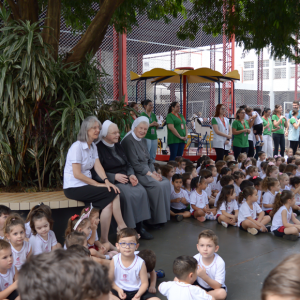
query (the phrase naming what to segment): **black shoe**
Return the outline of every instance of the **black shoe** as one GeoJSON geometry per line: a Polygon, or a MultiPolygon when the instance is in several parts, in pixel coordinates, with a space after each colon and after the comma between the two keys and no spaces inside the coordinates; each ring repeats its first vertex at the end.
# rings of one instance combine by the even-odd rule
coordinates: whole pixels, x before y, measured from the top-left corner
{"type": "Polygon", "coordinates": [[[150,240],[154,238],[153,235],[146,231],[145,228],[142,228],[138,233],[140,234],[140,238],[146,240],[150,240]]]}
{"type": "Polygon", "coordinates": [[[267,228],[268,232],[271,232],[271,225],[266,225],[265,227],[267,228]]]}
{"type": "Polygon", "coordinates": [[[177,222],[181,222],[183,219],[183,215],[176,215],[176,217],[175,218],[177,222]]]}
{"type": "Polygon", "coordinates": [[[300,214],[300,210],[298,210],[294,212],[297,214],[298,217],[300,214]]]}
{"type": "Polygon", "coordinates": [[[144,221],[144,225],[147,226],[148,229],[156,230],[160,230],[161,228],[162,227],[158,224],[150,224],[146,222],[146,224],[144,221]]]}

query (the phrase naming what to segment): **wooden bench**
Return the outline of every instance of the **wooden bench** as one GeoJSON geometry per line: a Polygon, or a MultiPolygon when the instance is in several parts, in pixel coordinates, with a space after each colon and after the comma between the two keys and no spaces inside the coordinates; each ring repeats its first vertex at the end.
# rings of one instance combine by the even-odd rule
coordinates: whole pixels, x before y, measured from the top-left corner
{"type": "Polygon", "coordinates": [[[66,198],[63,191],[57,192],[47,192],[25,193],[0,193],[0,204],[6,206],[15,211],[20,210],[29,210],[36,205],[40,204],[42,201],[46,205],[50,206],[51,209],[56,209],[72,207],[83,207],[85,206],[84,202],[73,200],[66,198]]]}

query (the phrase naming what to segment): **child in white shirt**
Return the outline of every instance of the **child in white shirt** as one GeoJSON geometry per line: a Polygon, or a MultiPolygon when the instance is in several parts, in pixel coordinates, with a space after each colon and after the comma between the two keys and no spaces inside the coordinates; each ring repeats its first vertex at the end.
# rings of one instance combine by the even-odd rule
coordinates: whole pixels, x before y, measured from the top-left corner
{"type": "Polygon", "coordinates": [[[5,237],[4,229],[6,220],[11,213],[11,212],[10,208],[4,205],[0,205],[0,239],[4,239],[5,237]]]}
{"type": "Polygon", "coordinates": [[[17,214],[11,214],[7,219],[5,225],[5,234],[7,239],[10,243],[14,261],[14,264],[18,271],[19,271],[21,267],[25,262],[27,258],[31,255],[32,251],[30,243],[27,241],[25,241],[25,237],[26,237],[24,220],[17,214]]]}
{"type": "Polygon", "coordinates": [[[193,284],[197,278],[197,271],[198,265],[197,261],[194,257],[186,256],[180,256],[175,259],[173,263],[173,272],[176,277],[174,281],[164,282],[160,284],[158,288],[161,294],[167,297],[168,300],[210,300],[215,299],[205,291],[199,287],[193,284]]]}
{"type": "Polygon", "coordinates": [[[275,236],[279,237],[283,237],[284,239],[291,240],[298,240],[300,233],[300,221],[296,219],[295,215],[293,214],[293,210],[292,208],[295,204],[295,198],[292,191],[284,190],[281,194],[277,193],[275,200],[274,207],[272,212],[274,215],[273,217],[271,230],[275,236]],[[295,224],[291,224],[290,222],[291,221],[295,224]]]}
{"type": "Polygon", "coordinates": [[[120,299],[127,299],[129,300],[137,298],[142,300],[146,299],[159,300],[159,298],[155,297],[151,294],[149,294],[148,289],[149,284],[148,281],[147,271],[144,260],[134,253],[139,248],[138,239],[138,234],[133,228],[124,228],[118,232],[116,245],[120,253],[114,256],[110,264],[109,273],[109,277],[112,282],[112,293],[120,299]]]}
{"type": "Polygon", "coordinates": [[[263,122],[261,116],[261,109],[259,108],[255,108],[255,109],[248,107],[245,110],[247,115],[250,117],[255,117],[253,127],[253,132],[255,136],[256,140],[255,148],[256,147],[260,147],[264,145],[262,133],[263,133],[263,122]]]}
{"type": "Polygon", "coordinates": [[[225,263],[223,259],[216,253],[219,249],[218,238],[215,233],[211,230],[204,230],[199,234],[197,248],[200,253],[194,256],[198,263],[197,278],[196,284],[206,291],[210,295],[216,299],[225,299],[227,295],[227,288],[225,284],[225,263]]]}
{"type": "Polygon", "coordinates": [[[205,191],[207,194],[209,201],[209,205],[213,205],[215,201],[215,197],[212,194],[212,183],[214,182],[214,178],[212,176],[212,172],[206,169],[202,169],[204,170],[201,170],[199,176],[204,177],[207,184],[207,189],[206,187],[205,191]]]}
{"type": "Polygon", "coordinates": [[[258,151],[258,155],[257,166],[260,173],[262,171],[261,167],[261,163],[266,161],[266,153],[264,151],[260,151],[259,153],[258,151]]]}
{"type": "Polygon", "coordinates": [[[178,168],[177,166],[176,171],[175,173],[178,174],[183,175],[181,174],[185,173],[186,162],[185,162],[184,158],[180,157],[176,157],[175,160],[178,164],[178,168]]]}
{"type": "Polygon", "coordinates": [[[262,206],[262,179],[260,177],[256,176],[249,178],[249,181],[253,183],[256,190],[257,190],[257,194],[258,198],[257,202],[261,208],[262,206]]]}
{"type": "Polygon", "coordinates": [[[240,197],[243,197],[247,200],[241,206],[239,210],[238,219],[238,225],[240,229],[246,231],[252,235],[256,235],[259,231],[264,232],[268,232],[268,228],[265,225],[271,220],[270,216],[266,216],[262,210],[257,203],[258,198],[257,194],[257,190],[253,187],[247,187],[240,193],[240,197]]]}
{"type": "Polygon", "coordinates": [[[266,191],[263,196],[262,207],[262,209],[268,216],[271,211],[272,211],[275,198],[276,194],[280,191],[280,184],[277,178],[266,177],[262,182],[262,190],[266,191]]]}

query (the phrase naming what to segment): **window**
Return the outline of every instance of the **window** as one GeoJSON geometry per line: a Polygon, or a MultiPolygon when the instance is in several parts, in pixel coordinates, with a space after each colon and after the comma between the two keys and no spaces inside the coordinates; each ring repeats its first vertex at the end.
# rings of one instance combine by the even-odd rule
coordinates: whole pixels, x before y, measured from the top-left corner
{"type": "Polygon", "coordinates": [[[247,61],[249,62],[244,62],[244,68],[246,69],[250,69],[254,68],[254,61],[247,61]]]}
{"type": "Polygon", "coordinates": [[[269,78],[269,69],[263,69],[263,80],[268,80],[269,78]]]}
{"type": "Polygon", "coordinates": [[[285,79],[286,77],[286,68],[275,68],[274,71],[274,79],[285,79]]]}
{"type": "MultiPolygon", "coordinates": [[[[291,69],[290,74],[291,78],[295,78],[295,71],[296,73],[295,69],[297,69],[295,67],[291,67],[291,69]]],[[[298,66],[298,79],[300,76],[300,66],[298,66]]]]}
{"type": "Polygon", "coordinates": [[[254,70],[246,70],[248,71],[244,71],[243,78],[244,81],[249,81],[254,80],[254,70]]]}
{"type": "Polygon", "coordinates": [[[263,68],[268,68],[269,66],[269,60],[263,60],[263,68]]]}
{"type": "Polygon", "coordinates": [[[278,66],[285,66],[286,64],[286,60],[284,59],[276,59],[275,62],[275,67],[278,66]]]}

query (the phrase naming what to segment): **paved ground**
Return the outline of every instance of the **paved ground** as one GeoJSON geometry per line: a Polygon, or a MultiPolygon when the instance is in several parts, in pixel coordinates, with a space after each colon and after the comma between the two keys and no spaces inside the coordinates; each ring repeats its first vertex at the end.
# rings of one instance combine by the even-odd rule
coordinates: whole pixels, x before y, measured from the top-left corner
{"type": "MultiPolygon", "coordinates": [[[[155,240],[146,241],[142,240],[140,244],[140,249],[148,248],[154,250],[157,256],[157,269],[161,268],[165,270],[167,276],[164,280],[168,281],[173,279],[172,267],[173,261],[177,256],[184,255],[193,255],[197,254],[196,244],[198,234],[205,229],[211,229],[215,231],[219,237],[220,248],[218,254],[225,260],[226,266],[226,284],[228,288],[228,300],[260,300],[260,290],[264,279],[272,268],[273,268],[285,257],[291,254],[299,252],[300,241],[292,242],[275,237],[271,234],[261,234],[254,236],[233,227],[225,228],[214,221],[208,221],[201,223],[193,219],[185,219],[180,223],[168,222],[162,230],[152,231],[155,240]]],[[[165,299],[163,296],[157,293],[158,298],[165,299]]]]}

